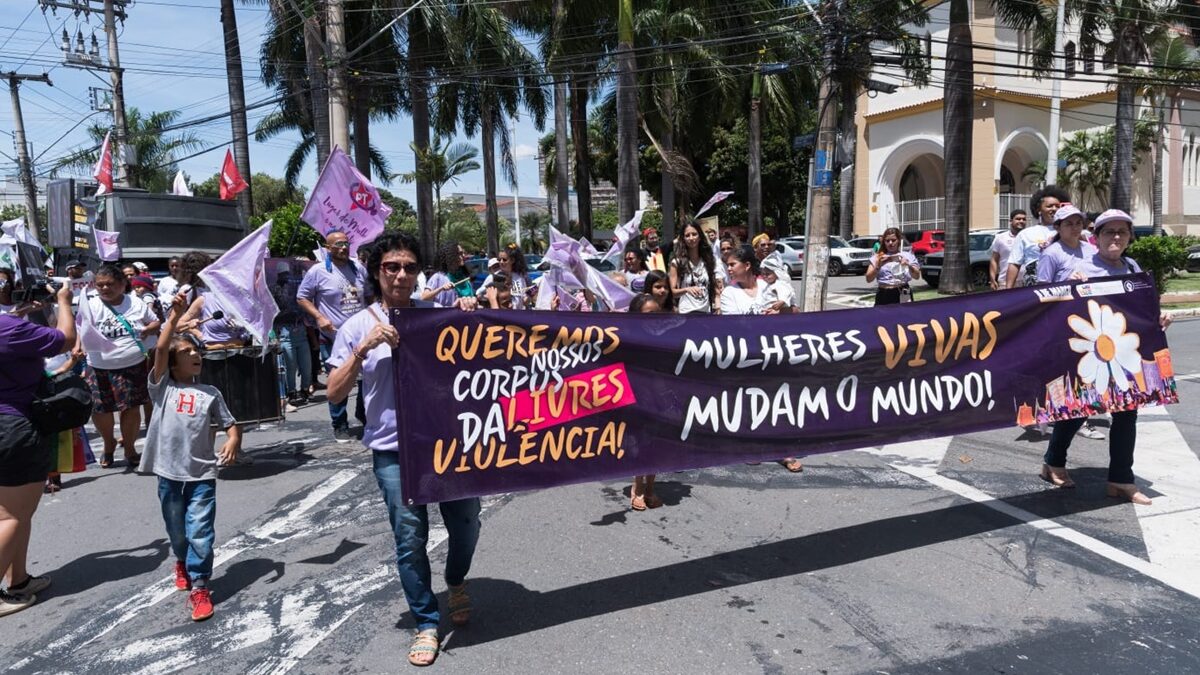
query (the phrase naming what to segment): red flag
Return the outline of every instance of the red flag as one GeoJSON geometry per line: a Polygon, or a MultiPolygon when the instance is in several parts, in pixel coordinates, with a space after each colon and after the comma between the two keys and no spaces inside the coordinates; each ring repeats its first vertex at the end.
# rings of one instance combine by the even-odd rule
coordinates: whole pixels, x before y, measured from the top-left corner
{"type": "Polygon", "coordinates": [[[248,185],[239,174],[231,150],[227,149],[227,153],[223,165],[220,178],[220,198],[224,200],[233,200],[237,194],[246,189],[248,185]]]}
{"type": "Polygon", "coordinates": [[[93,171],[93,176],[99,183],[96,196],[113,193],[113,160],[110,142],[111,130],[106,135],[101,148],[100,155],[93,171]]]}

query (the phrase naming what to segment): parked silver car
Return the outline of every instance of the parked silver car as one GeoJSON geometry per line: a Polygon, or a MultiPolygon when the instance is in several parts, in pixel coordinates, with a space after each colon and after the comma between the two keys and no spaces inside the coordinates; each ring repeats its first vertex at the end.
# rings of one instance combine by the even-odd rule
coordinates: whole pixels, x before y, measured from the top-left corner
{"type": "MultiPolygon", "coordinates": [[[[990,274],[991,247],[996,235],[1005,230],[991,230],[983,232],[972,232],[968,238],[970,280],[973,287],[978,288],[985,288],[989,286],[990,274]]],[[[944,250],[926,255],[922,267],[922,276],[930,287],[937,288],[940,282],[944,260],[944,250]]]]}
{"type": "Polygon", "coordinates": [[[775,250],[782,256],[784,262],[792,276],[801,276],[803,273],[804,261],[804,246],[802,242],[798,243],[794,241],[786,240],[781,240],[776,242],[775,250]]]}

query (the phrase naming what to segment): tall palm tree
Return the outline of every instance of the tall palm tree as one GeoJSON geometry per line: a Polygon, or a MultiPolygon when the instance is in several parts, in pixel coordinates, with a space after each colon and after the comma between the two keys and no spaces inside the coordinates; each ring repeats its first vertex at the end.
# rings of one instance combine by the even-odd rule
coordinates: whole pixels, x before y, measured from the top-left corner
{"type": "MultiPolygon", "coordinates": [[[[180,154],[202,148],[207,144],[190,132],[171,133],[168,129],[179,120],[181,113],[177,110],[152,112],[145,116],[137,107],[127,108],[126,119],[129,132],[127,144],[138,159],[138,164],[130,166],[130,178],[139,186],[151,192],[169,192],[174,175],[178,169],[176,162],[180,154]]],[[[98,159],[100,147],[110,128],[96,124],[89,127],[87,132],[96,146],[69,155],[61,160],[51,169],[52,176],[63,170],[90,171],[98,159]]]]}
{"type": "Polygon", "coordinates": [[[1163,223],[1163,185],[1165,132],[1168,112],[1176,109],[1181,91],[1185,87],[1200,82],[1200,52],[1181,36],[1172,36],[1152,46],[1150,77],[1155,83],[1144,88],[1143,95],[1151,105],[1156,123],[1152,197],[1153,230],[1155,235],[1161,234],[1163,223]]]}
{"type": "Polygon", "coordinates": [[[1075,14],[1080,20],[1081,48],[1086,50],[1097,45],[1102,30],[1111,32],[1112,40],[1103,46],[1106,56],[1114,57],[1118,67],[1117,88],[1116,135],[1113,159],[1110,206],[1127,211],[1131,210],[1136,113],[1137,81],[1137,65],[1148,60],[1152,46],[1166,38],[1169,31],[1165,13],[1174,11],[1174,2],[1165,4],[1157,0],[1078,0],[1075,14]]]}
{"type": "Polygon", "coordinates": [[[421,181],[429,183],[434,191],[437,217],[434,243],[436,248],[440,247],[444,222],[442,214],[442,205],[441,192],[445,185],[458,182],[463,175],[480,168],[480,164],[476,160],[479,153],[474,147],[466,143],[458,143],[448,147],[444,146],[442,136],[437,136],[428,149],[418,148],[415,143],[409,144],[416,158],[414,171],[393,176],[406,183],[421,181]]]}
{"type": "Polygon", "coordinates": [[[618,43],[616,49],[617,80],[616,87],[616,98],[618,149],[618,218],[623,224],[631,219],[639,204],[640,183],[638,165],[638,105],[636,87],[636,65],[633,50],[634,43],[633,0],[618,0],[618,43]]]}
{"type": "Polygon", "coordinates": [[[516,169],[507,122],[523,108],[529,112],[537,128],[543,128],[549,102],[541,81],[542,73],[539,61],[516,37],[510,18],[489,2],[470,1],[458,4],[454,9],[451,33],[450,65],[456,74],[456,78],[449,78],[438,88],[435,125],[441,133],[450,134],[461,124],[463,131],[472,137],[478,130],[482,147],[485,199],[485,220],[489,253],[495,255],[499,249],[499,219],[496,201],[496,146],[499,141],[501,167],[510,186],[516,184],[516,169]]]}
{"type": "Polygon", "coordinates": [[[972,36],[970,22],[969,0],[951,0],[949,34],[946,48],[943,111],[943,152],[945,180],[945,257],[939,292],[950,294],[964,294],[970,292],[968,237],[970,205],[971,155],[974,117],[974,77],[972,36]]]}
{"type": "MultiPolygon", "coordinates": [[[[239,173],[243,176],[251,176],[249,157],[248,137],[240,46],[233,0],[221,0],[220,13],[223,28],[233,147],[233,152],[239,173]]],[[[253,186],[248,183],[246,188],[237,194],[237,200],[244,216],[248,218],[254,213],[253,202],[253,186]]]]}

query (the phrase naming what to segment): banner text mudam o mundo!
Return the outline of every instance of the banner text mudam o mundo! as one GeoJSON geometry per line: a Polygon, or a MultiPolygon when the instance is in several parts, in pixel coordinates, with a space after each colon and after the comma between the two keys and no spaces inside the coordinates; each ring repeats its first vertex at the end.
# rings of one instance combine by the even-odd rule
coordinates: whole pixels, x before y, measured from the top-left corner
{"type": "Polygon", "coordinates": [[[877,308],[779,316],[685,316],[665,314],[421,310],[395,311],[392,318],[402,337],[395,361],[403,494],[414,504],[471,496],[864,447],[1041,422],[1178,401],[1165,335],[1158,326],[1159,301],[1147,275],[1137,275],[1089,282],[1029,288],[877,308]]]}

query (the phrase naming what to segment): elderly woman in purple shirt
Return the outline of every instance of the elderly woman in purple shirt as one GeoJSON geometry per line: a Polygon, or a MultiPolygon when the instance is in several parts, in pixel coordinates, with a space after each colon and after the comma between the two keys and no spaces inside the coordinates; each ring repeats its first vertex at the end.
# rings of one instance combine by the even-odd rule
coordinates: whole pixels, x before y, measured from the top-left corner
{"type": "MultiPolygon", "coordinates": [[[[1133,236],[1133,220],[1126,212],[1111,208],[1095,220],[1096,245],[1083,258],[1077,259],[1063,278],[1079,280],[1136,273],[1142,271],[1136,262],[1123,255],[1133,236]]],[[[1151,499],[1138,490],[1132,468],[1136,434],[1137,410],[1113,412],[1109,443],[1110,462],[1108,471],[1107,496],[1126,500],[1139,505],[1151,505],[1151,499]]],[[[1074,488],[1075,484],[1066,471],[1067,452],[1075,434],[1085,422],[1085,417],[1056,422],[1044,458],[1041,478],[1059,488],[1074,488]]],[[[1163,312],[1160,316],[1160,324],[1164,331],[1171,324],[1171,317],[1163,312]]],[[[1043,267],[1039,262],[1039,276],[1043,267]]]]}
{"type": "Polygon", "coordinates": [[[32,576],[26,568],[32,521],[51,463],[51,457],[43,437],[31,420],[34,396],[43,378],[43,358],[68,352],[76,345],[75,319],[72,313],[70,285],[64,285],[57,293],[57,328],[43,327],[10,315],[0,315],[0,575],[6,579],[6,588],[0,591],[0,617],[18,611],[36,603],[36,593],[50,586],[49,576],[32,576]]]}

